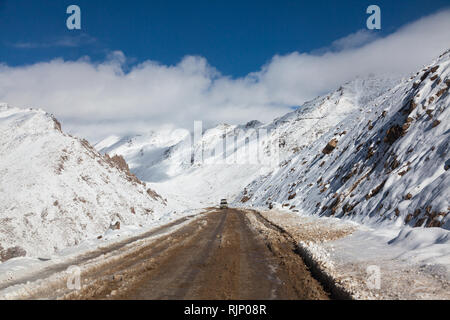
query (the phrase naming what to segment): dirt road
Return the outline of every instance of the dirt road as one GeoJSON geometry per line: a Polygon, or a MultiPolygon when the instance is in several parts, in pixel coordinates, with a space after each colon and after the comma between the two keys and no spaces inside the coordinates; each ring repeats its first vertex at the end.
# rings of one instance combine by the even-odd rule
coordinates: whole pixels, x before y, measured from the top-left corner
{"type": "Polygon", "coordinates": [[[139,236],[127,239],[109,246],[102,246],[91,252],[67,262],[53,265],[37,274],[11,284],[18,285],[28,282],[18,297],[25,299],[227,299],[253,299],[257,300],[274,299],[328,299],[329,296],[311,274],[296,251],[296,247],[292,238],[282,230],[268,222],[257,211],[229,209],[207,209],[203,214],[182,219],[139,236]],[[78,267],[80,271],[80,287],[74,288],[68,285],[72,275],[65,270],[69,265],[78,267]]]}
{"type": "Polygon", "coordinates": [[[328,295],[310,273],[300,257],[295,253],[294,246],[281,232],[269,224],[255,212],[229,209],[209,211],[199,218],[176,231],[160,238],[155,242],[131,251],[126,256],[106,264],[83,275],[83,289],[66,294],[60,298],[71,299],[328,299],[328,295]]]}

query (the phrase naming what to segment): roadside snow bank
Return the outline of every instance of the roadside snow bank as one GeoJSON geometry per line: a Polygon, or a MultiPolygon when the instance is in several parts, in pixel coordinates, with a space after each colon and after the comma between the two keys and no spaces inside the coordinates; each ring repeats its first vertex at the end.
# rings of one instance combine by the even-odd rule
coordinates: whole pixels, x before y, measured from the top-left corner
{"type": "Polygon", "coordinates": [[[265,218],[287,231],[297,242],[306,255],[311,258],[321,273],[335,281],[336,285],[356,299],[450,299],[450,252],[449,237],[450,231],[439,228],[422,228],[398,227],[392,226],[376,229],[335,218],[308,216],[286,211],[273,210],[260,212],[265,218]]]}

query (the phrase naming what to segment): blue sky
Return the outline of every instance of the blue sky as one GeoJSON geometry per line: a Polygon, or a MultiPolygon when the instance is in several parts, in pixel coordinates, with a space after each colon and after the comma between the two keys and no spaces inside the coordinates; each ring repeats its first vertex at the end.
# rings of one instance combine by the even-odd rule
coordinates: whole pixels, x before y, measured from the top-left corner
{"type": "Polygon", "coordinates": [[[419,1],[415,0],[383,1],[258,1],[212,0],[192,1],[34,0],[0,0],[0,101],[19,107],[38,107],[54,114],[62,123],[65,130],[95,142],[106,136],[141,133],[160,128],[193,128],[193,121],[202,120],[206,127],[221,123],[240,124],[253,120],[269,122],[311,99],[335,90],[345,83],[359,77],[401,77],[414,73],[450,47],[450,8],[447,0],[419,1]],[[66,29],[66,8],[74,3],[81,8],[81,31],[66,29]],[[366,9],[371,3],[381,7],[381,30],[368,30],[366,9]]]}
{"type": "Polygon", "coordinates": [[[365,10],[369,4],[378,4],[382,10],[382,29],[378,34],[383,35],[391,33],[404,24],[448,6],[448,0],[421,1],[417,0],[399,1],[293,1],[244,1],[230,0],[224,1],[210,0],[192,1],[152,0],[107,1],[101,0],[0,0],[0,62],[13,66],[33,63],[59,57],[69,60],[74,60],[86,55],[95,60],[103,60],[111,50],[120,50],[128,57],[131,64],[151,59],[169,65],[177,64],[185,55],[200,55],[223,74],[238,77],[256,71],[276,54],[285,54],[296,51],[309,52],[327,46],[335,40],[364,28],[367,17],[365,10]],[[82,11],[82,31],[70,31],[65,28],[66,9],[69,4],[78,4],[82,11]]]}

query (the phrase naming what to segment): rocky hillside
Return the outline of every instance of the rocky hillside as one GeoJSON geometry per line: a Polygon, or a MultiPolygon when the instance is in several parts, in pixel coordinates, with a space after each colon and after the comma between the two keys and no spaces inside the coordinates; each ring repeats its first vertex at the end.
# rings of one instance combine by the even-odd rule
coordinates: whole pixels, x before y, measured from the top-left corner
{"type": "Polygon", "coordinates": [[[86,239],[101,235],[113,225],[144,225],[168,210],[166,202],[131,173],[123,158],[102,156],[85,141],[63,133],[60,124],[51,116],[40,110],[11,108],[6,105],[0,105],[0,257],[2,261],[17,256],[33,256],[51,254],[61,249],[75,245],[86,239]]]}
{"type": "Polygon", "coordinates": [[[308,214],[350,218],[362,222],[382,224],[405,224],[417,227],[441,227],[450,230],[449,209],[450,179],[449,175],[450,109],[450,52],[448,51],[431,64],[380,95],[368,99],[320,137],[283,163],[280,168],[248,185],[237,199],[242,204],[263,207],[278,206],[308,214]]]}

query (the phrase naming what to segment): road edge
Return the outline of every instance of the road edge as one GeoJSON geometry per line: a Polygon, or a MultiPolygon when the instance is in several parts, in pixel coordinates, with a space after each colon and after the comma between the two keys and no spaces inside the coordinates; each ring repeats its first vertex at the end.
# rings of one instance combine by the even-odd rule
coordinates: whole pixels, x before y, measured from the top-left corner
{"type": "Polygon", "coordinates": [[[298,242],[295,239],[287,230],[271,221],[262,215],[258,210],[250,209],[245,209],[252,212],[270,225],[281,233],[289,237],[294,244],[296,249],[295,253],[299,255],[309,269],[312,275],[331,295],[331,299],[342,300],[356,300],[352,293],[339,283],[336,278],[329,274],[326,269],[322,267],[319,261],[315,259],[313,253],[309,249],[298,242]]]}

